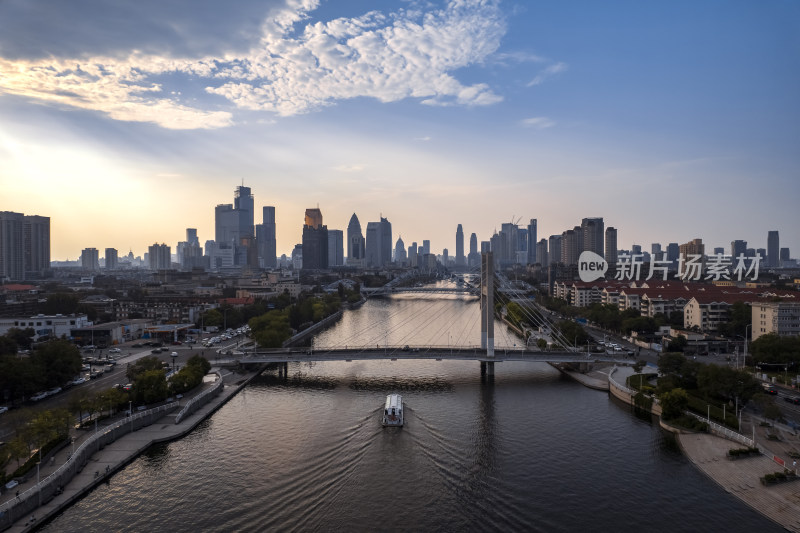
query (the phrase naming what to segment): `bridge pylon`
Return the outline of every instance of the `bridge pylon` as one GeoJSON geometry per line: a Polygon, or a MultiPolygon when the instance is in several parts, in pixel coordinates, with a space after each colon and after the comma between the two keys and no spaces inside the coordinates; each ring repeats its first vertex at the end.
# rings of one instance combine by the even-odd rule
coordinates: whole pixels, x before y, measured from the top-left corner
{"type": "MultiPolygon", "coordinates": [[[[481,315],[481,348],[486,351],[486,356],[490,358],[494,358],[494,264],[492,252],[483,252],[481,259],[481,278],[480,293],[481,315]]],[[[487,373],[491,375],[494,373],[493,362],[487,362],[486,367],[487,373]]]]}

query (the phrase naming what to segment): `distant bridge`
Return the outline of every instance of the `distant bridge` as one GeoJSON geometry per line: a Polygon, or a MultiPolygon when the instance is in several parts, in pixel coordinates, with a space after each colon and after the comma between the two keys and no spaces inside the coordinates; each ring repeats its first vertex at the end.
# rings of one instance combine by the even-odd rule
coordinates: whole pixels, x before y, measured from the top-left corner
{"type": "Polygon", "coordinates": [[[221,355],[214,364],[253,364],[297,362],[344,361],[367,360],[461,360],[487,362],[520,361],[554,363],[625,362],[626,358],[605,353],[592,353],[568,351],[542,351],[526,349],[496,349],[493,356],[489,356],[479,346],[467,347],[399,347],[390,346],[370,348],[359,347],[340,349],[290,349],[260,350],[256,352],[234,352],[221,355]]]}
{"type": "Polygon", "coordinates": [[[404,293],[450,294],[464,294],[478,296],[480,288],[467,285],[453,287],[432,287],[428,286],[422,287],[405,287],[385,286],[374,288],[362,288],[361,293],[368,297],[373,296],[383,296],[391,294],[404,293]]]}

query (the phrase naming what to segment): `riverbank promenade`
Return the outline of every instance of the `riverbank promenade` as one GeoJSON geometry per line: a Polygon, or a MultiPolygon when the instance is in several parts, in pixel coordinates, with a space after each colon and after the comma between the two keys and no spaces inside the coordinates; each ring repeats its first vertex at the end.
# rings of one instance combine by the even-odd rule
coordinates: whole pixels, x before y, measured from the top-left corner
{"type": "MultiPolygon", "coordinates": [[[[259,372],[236,374],[226,371],[221,371],[224,386],[221,392],[193,413],[185,417],[176,425],[176,419],[179,409],[166,414],[150,425],[125,435],[94,453],[86,466],[63,487],[63,491],[28,515],[13,518],[15,523],[5,531],[19,533],[30,531],[76,501],[133,460],[152,445],[177,439],[187,434],[239,391],[242,386],[259,372]]],[[[45,468],[54,469],[66,462],[72,449],[67,447],[54,456],[53,462],[42,469],[42,478],[48,474],[45,468]]]]}
{"type": "Polygon", "coordinates": [[[799,442],[796,435],[787,434],[781,437],[781,441],[767,441],[765,428],[757,425],[756,434],[757,442],[767,454],[733,460],[727,458],[728,450],[743,447],[732,441],[710,434],[701,433],[683,434],[676,436],[685,454],[693,464],[718,484],[727,492],[735,496],[752,508],[790,531],[800,532],[800,481],[795,481],[766,486],[759,479],[767,474],[783,471],[784,467],[774,460],[773,456],[785,461],[787,468],[794,469],[784,452],[791,438],[795,444],[799,442]]]}

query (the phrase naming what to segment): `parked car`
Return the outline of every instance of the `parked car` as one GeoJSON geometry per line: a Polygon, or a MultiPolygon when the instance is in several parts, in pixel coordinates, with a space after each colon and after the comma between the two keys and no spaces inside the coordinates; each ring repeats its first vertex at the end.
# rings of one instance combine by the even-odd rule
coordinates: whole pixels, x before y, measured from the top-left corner
{"type": "Polygon", "coordinates": [[[40,391],[30,398],[33,401],[39,401],[47,397],[47,393],[44,391],[40,391]]]}
{"type": "Polygon", "coordinates": [[[793,403],[793,404],[800,405],[800,397],[788,396],[784,398],[786,402],[793,403]]]}
{"type": "Polygon", "coordinates": [[[0,414],[2,414],[8,411],[8,407],[4,406],[0,406],[0,414]]]}
{"type": "Polygon", "coordinates": [[[121,353],[121,349],[117,348],[113,348],[109,350],[109,353],[121,353]]]}
{"type": "Polygon", "coordinates": [[[770,386],[765,388],[765,393],[772,395],[777,395],[778,393],[777,389],[773,386],[770,386]]]}
{"type": "Polygon", "coordinates": [[[133,348],[140,348],[144,346],[142,343],[135,343],[130,346],[133,348]]]}

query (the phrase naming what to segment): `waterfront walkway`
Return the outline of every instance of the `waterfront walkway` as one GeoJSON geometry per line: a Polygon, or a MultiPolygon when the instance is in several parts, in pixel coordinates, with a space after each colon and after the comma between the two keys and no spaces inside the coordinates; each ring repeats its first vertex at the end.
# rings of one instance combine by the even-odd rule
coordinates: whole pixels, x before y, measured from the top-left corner
{"type": "Polygon", "coordinates": [[[768,456],[762,455],[734,460],[727,459],[727,452],[732,448],[741,448],[741,445],[714,435],[702,433],[677,435],[677,439],[684,452],[693,463],[726,491],[732,494],[757,511],[790,531],[800,532],[800,480],[765,487],[760,481],[760,477],[784,469],[768,456]]]}
{"type": "MultiPolygon", "coordinates": [[[[93,454],[88,464],[63,488],[63,492],[35,510],[32,515],[16,517],[13,525],[5,531],[20,533],[29,531],[39,524],[56,515],[133,460],[153,444],[177,439],[189,433],[201,422],[233,396],[250,379],[258,373],[234,374],[227,371],[222,371],[224,387],[221,393],[177,424],[175,420],[178,410],[166,414],[155,423],[125,435],[93,454]]],[[[67,447],[56,455],[52,467],[57,467],[66,462],[71,447],[67,447]]],[[[46,470],[42,469],[43,478],[46,470]]]]}

